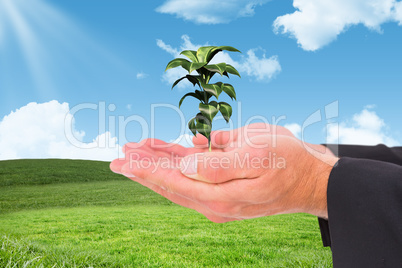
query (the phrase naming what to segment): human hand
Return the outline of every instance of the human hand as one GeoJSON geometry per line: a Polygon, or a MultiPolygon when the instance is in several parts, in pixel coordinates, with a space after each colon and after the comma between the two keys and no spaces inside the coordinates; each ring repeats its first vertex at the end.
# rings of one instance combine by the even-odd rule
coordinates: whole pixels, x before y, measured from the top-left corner
{"type": "MultiPolygon", "coordinates": [[[[129,162],[133,163],[140,159],[144,163],[147,161],[157,161],[161,159],[169,159],[170,165],[180,167],[180,161],[184,156],[208,151],[208,140],[202,135],[193,136],[194,147],[190,148],[184,147],[180,145],[172,143],[167,143],[157,139],[145,139],[138,143],[128,143],[122,147],[126,158],[114,160],[111,164],[111,169],[117,173],[123,173],[123,169],[129,162]]],[[[213,151],[230,151],[244,143],[250,138],[255,136],[276,133],[293,137],[293,134],[287,129],[283,127],[271,125],[263,123],[254,123],[240,128],[228,131],[211,131],[211,141],[213,151]]],[[[168,198],[174,202],[194,209],[204,214],[212,221],[220,222],[229,220],[222,217],[218,217],[208,210],[195,205],[184,198],[174,194],[167,193],[165,187],[153,184],[139,177],[135,177],[131,174],[125,174],[131,179],[143,185],[168,198]]]]}
{"type": "MultiPolygon", "coordinates": [[[[181,159],[181,165],[178,166],[171,162],[164,166],[159,162],[153,162],[153,160],[159,160],[158,156],[152,156],[140,150],[133,150],[127,153],[134,153],[139,156],[138,161],[130,161],[118,160],[113,162],[111,167],[115,172],[122,173],[178,204],[194,209],[202,213],[212,221],[221,222],[285,213],[306,212],[322,217],[326,217],[326,185],[332,166],[325,163],[308,153],[297,139],[287,136],[276,136],[277,147],[272,148],[268,146],[272,143],[273,136],[268,135],[254,136],[251,141],[253,145],[261,148],[254,148],[249,145],[227,152],[208,152],[197,155],[198,162],[197,173],[191,172],[191,158],[196,155],[190,155],[181,159]],[[237,157],[241,161],[248,159],[245,163],[251,166],[235,166],[237,157]],[[195,180],[188,179],[180,172],[180,167],[187,175],[195,180]],[[276,164],[271,163],[278,160],[276,164]]],[[[325,160],[334,164],[337,160],[336,156],[325,160]]]]}
{"type": "MultiPolygon", "coordinates": [[[[305,212],[323,217],[327,217],[326,206],[326,188],[330,170],[337,160],[333,155],[327,154],[320,155],[321,159],[311,154],[304,148],[303,144],[292,136],[288,130],[281,130],[285,135],[253,135],[249,140],[251,144],[242,143],[240,147],[227,145],[239,140],[239,135],[231,135],[226,142],[218,142],[226,139],[215,138],[216,147],[222,147],[210,153],[201,148],[185,148],[176,145],[160,150],[155,150],[146,144],[153,140],[148,140],[142,145],[143,150],[129,146],[125,147],[126,154],[138,156],[135,160],[126,159],[112,161],[111,168],[116,172],[121,173],[161,194],[174,202],[201,212],[211,220],[217,222],[222,222],[284,213],[305,212]],[[247,164],[254,163],[254,167],[247,168],[234,165],[236,157],[243,159],[248,158],[258,162],[247,162],[247,164]],[[272,154],[277,159],[283,159],[285,166],[264,166],[264,160],[273,162],[272,154]],[[155,162],[168,154],[177,156],[175,160],[169,159],[163,167],[160,162],[155,162]],[[197,155],[198,162],[196,174],[189,166],[196,153],[202,153],[197,155]],[[271,155],[271,160],[266,157],[271,155]]],[[[194,145],[203,144],[203,141],[195,138],[194,145]]],[[[225,136],[229,133],[216,135],[214,137],[225,136]]]]}

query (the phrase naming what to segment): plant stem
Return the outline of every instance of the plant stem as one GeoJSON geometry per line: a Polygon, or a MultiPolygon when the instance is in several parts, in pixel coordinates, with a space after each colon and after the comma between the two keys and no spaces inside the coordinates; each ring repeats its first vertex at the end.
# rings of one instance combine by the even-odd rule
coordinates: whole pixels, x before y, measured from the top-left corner
{"type": "Polygon", "coordinates": [[[205,89],[203,89],[205,93],[204,96],[204,100],[205,104],[208,104],[207,93],[206,95],[207,91],[206,93],[205,89]]]}
{"type": "Polygon", "coordinates": [[[208,139],[209,152],[211,152],[211,139],[209,136],[208,139]]]}

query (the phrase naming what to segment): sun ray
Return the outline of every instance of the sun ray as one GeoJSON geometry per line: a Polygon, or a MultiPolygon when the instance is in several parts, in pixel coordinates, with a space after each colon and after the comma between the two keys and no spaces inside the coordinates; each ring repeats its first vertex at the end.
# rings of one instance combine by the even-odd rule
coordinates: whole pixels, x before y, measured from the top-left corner
{"type": "Polygon", "coordinates": [[[4,25],[3,16],[4,16],[3,12],[2,1],[0,0],[0,47],[2,44],[4,33],[4,27],[3,23],[4,25]]]}
{"type": "Polygon", "coordinates": [[[42,63],[43,54],[39,43],[33,31],[22,15],[17,7],[19,1],[9,0],[2,0],[4,9],[7,16],[8,16],[17,38],[21,47],[26,58],[29,69],[32,74],[34,82],[41,95],[45,96],[50,95],[54,95],[54,88],[51,83],[51,82],[46,73],[46,69],[44,67],[42,63]]]}
{"type": "MultiPolygon", "coordinates": [[[[83,31],[81,26],[77,24],[57,8],[42,0],[0,0],[0,22],[0,30],[11,28],[9,32],[14,34],[26,62],[26,67],[32,78],[33,86],[42,98],[52,96],[57,99],[58,92],[63,85],[58,79],[68,73],[76,85],[80,84],[85,87],[94,86],[88,82],[88,76],[97,76],[100,69],[107,68],[127,77],[133,76],[134,72],[131,67],[102,46],[101,42],[92,39],[88,33],[83,31]]],[[[8,34],[3,36],[3,42],[7,38],[8,34]]]]}

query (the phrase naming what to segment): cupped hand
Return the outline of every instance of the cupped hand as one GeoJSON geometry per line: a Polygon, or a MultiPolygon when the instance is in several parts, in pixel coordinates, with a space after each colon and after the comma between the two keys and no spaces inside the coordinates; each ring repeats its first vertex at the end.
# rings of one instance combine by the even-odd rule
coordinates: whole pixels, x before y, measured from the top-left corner
{"type": "Polygon", "coordinates": [[[215,222],[224,222],[284,213],[304,212],[323,217],[327,217],[326,202],[326,188],[330,171],[338,159],[331,154],[324,154],[314,155],[286,129],[278,128],[282,135],[268,131],[266,126],[261,125],[256,128],[262,130],[259,134],[254,133],[249,136],[242,135],[245,129],[250,129],[250,126],[230,132],[215,132],[212,137],[213,151],[207,152],[206,140],[199,137],[194,139],[195,148],[186,148],[176,145],[155,147],[150,144],[169,145],[160,141],[148,140],[136,148],[129,143],[125,148],[126,158],[113,161],[111,167],[113,171],[123,174],[162,195],[176,203],[196,210],[215,222]]]}

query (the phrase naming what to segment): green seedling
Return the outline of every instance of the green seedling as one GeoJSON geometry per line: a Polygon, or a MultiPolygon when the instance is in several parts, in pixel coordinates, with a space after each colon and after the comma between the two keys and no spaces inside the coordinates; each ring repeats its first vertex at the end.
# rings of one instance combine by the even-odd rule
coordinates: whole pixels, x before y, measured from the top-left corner
{"type": "Polygon", "coordinates": [[[177,58],[169,62],[165,71],[172,68],[181,67],[188,71],[187,75],[177,80],[173,83],[172,89],[180,82],[185,79],[191,82],[194,86],[198,85],[199,89],[184,95],[179,102],[179,108],[186,97],[190,96],[200,100],[199,111],[196,116],[189,121],[188,126],[194,136],[199,133],[208,139],[209,152],[211,150],[211,138],[212,122],[215,116],[220,112],[225,120],[229,122],[232,112],[232,108],[227,102],[218,102],[214,100],[210,101],[211,97],[215,97],[217,101],[220,94],[224,91],[232,100],[236,98],[236,93],[233,86],[230,84],[218,82],[210,84],[210,80],[216,73],[229,78],[229,74],[240,76],[239,72],[231,65],[224,63],[210,64],[210,62],[216,54],[222,51],[241,52],[235,48],[228,46],[207,46],[201,47],[196,51],[188,50],[183,51],[179,54],[186,56],[189,60],[182,58],[177,58]],[[195,71],[198,75],[191,75],[195,71]]]}

